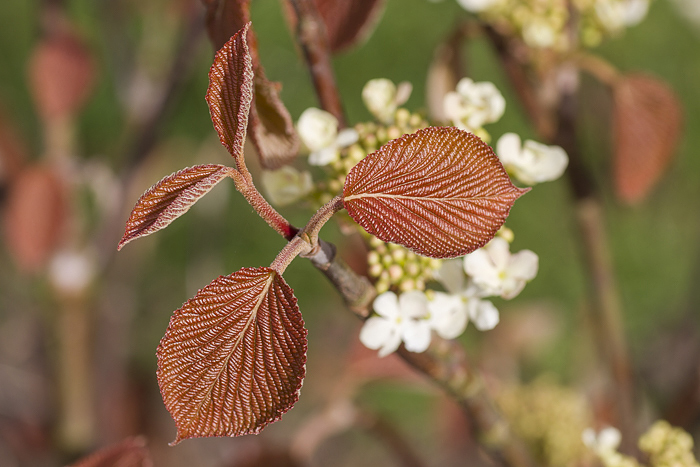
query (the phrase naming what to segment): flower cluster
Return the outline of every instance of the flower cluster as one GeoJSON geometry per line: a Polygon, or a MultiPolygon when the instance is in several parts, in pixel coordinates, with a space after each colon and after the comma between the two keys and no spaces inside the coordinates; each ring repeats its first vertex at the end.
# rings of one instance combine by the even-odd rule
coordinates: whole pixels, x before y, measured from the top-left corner
{"type": "MultiPolygon", "coordinates": [[[[693,439],[688,433],[681,429],[672,427],[668,422],[661,420],[654,423],[640,438],[638,443],[640,450],[647,454],[651,467],[671,467],[675,466],[696,467],[700,466],[693,453],[693,439]]],[[[605,467],[640,467],[640,463],[634,458],[617,452],[621,439],[621,433],[614,427],[607,427],[597,433],[590,428],[583,431],[582,437],[583,443],[598,456],[605,467]]]]}
{"type": "Polygon", "coordinates": [[[623,29],[638,24],[647,14],[650,0],[576,0],[569,2],[562,0],[456,0],[464,9],[477,14],[484,20],[502,30],[510,30],[519,35],[526,44],[535,49],[554,49],[560,51],[568,51],[571,47],[570,39],[565,29],[572,13],[576,16],[579,27],[579,37],[583,45],[591,47],[598,45],[604,37],[619,33],[623,29]],[[573,8],[573,13],[569,9],[570,3],[573,8]]]}
{"type": "Polygon", "coordinates": [[[496,122],[501,118],[505,110],[505,99],[493,83],[489,82],[475,82],[468,78],[462,78],[457,85],[456,91],[447,93],[444,99],[444,108],[445,114],[451,121],[454,126],[472,132],[488,143],[490,135],[484,130],[483,125],[496,122]]]}
{"type": "Polygon", "coordinates": [[[440,268],[441,260],[421,256],[397,244],[386,243],[375,237],[371,237],[368,244],[369,250],[367,259],[369,276],[375,280],[375,287],[378,293],[386,292],[391,288],[404,292],[415,290],[424,291],[426,282],[434,278],[435,271],[440,268]]]}
{"type": "MultiPolygon", "coordinates": [[[[510,299],[518,295],[528,281],[536,277],[538,266],[538,256],[527,249],[511,255],[508,240],[500,236],[495,238],[484,247],[462,258],[443,261],[440,268],[434,274],[435,279],[444,286],[445,292],[412,290],[401,294],[398,298],[394,292],[388,291],[379,295],[373,304],[376,315],[367,320],[360,334],[360,340],[370,349],[380,349],[379,355],[384,356],[396,350],[402,341],[408,351],[419,352],[426,350],[430,342],[431,331],[435,331],[440,337],[448,339],[456,338],[463,333],[470,320],[477,329],[484,331],[494,328],[499,322],[499,313],[493,303],[482,298],[494,296],[510,299]]],[[[506,229],[506,236],[511,233],[506,229]]]]}

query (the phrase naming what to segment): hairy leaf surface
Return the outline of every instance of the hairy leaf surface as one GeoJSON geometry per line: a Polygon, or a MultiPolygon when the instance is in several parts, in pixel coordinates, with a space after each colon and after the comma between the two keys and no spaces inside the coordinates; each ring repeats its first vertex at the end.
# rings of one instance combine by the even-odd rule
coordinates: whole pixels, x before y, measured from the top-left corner
{"type": "Polygon", "coordinates": [[[214,62],[209,73],[209,85],[206,97],[213,123],[222,143],[236,160],[237,167],[240,167],[248,122],[248,117],[253,96],[253,72],[252,61],[247,44],[247,32],[251,24],[248,23],[237,33],[216,53],[214,62]]]}
{"type": "Polygon", "coordinates": [[[614,90],[615,160],[614,169],[616,190],[620,199],[628,203],[635,203],[641,201],[659,180],[672,160],[679,140],[682,122],[681,105],[672,90],[664,83],[654,78],[643,75],[628,75],[621,80],[614,90]]]}
{"type": "Polygon", "coordinates": [[[233,169],[222,165],[209,164],[186,168],[164,178],[145,192],[138,200],[127,222],[125,232],[118,245],[118,249],[122,248],[125,244],[137,238],[148,235],[166,227],[177,218],[189,210],[192,205],[207,193],[233,169]]]}
{"type": "Polygon", "coordinates": [[[235,436],[260,432],[268,424],[278,420],[297,400],[305,373],[307,333],[292,290],[277,272],[270,268],[244,268],[235,273],[217,278],[176,311],[158,348],[158,380],[165,405],[175,420],[178,433],[174,443],[191,437],[235,436]]]}
{"type": "Polygon", "coordinates": [[[400,244],[420,254],[439,258],[460,256],[475,250],[489,241],[504,222],[515,200],[529,190],[515,187],[491,148],[473,134],[451,127],[431,127],[389,142],[357,164],[346,177],[343,194],[345,206],[353,219],[369,232],[382,240],[400,244]]]}

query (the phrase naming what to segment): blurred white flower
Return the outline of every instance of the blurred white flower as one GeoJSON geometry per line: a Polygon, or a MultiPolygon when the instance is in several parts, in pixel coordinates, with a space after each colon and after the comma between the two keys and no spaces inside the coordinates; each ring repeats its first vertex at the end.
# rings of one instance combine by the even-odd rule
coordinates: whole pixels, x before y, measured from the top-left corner
{"type": "Polygon", "coordinates": [[[373,303],[373,307],[378,316],[370,317],[364,324],[359,337],[362,343],[370,349],[379,349],[379,356],[383,357],[395,351],[403,340],[406,350],[414,352],[424,352],[430,344],[431,330],[427,320],[428,314],[428,300],[423,292],[415,291],[402,293],[398,298],[394,292],[386,292],[379,295],[373,303]]]}
{"type": "Polygon", "coordinates": [[[536,276],[538,268],[538,256],[530,250],[523,250],[515,254],[510,254],[508,242],[504,238],[496,237],[485,246],[464,257],[464,270],[481,289],[488,295],[498,295],[505,299],[511,299],[519,294],[527,282],[531,280],[536,276]]]}
{"type": "Polygon", "coordinates": [[[568,164],[568,157],[565,151],[559,146],[548,146],[528,139],[522,146],[520,138],[516,133],[505,133],[498,141],[496,145],[496,152],[506,170],[521,182],[529,185],[557,179],[563,174],[568,164]]]}
{"type": "Polygon", "coordinates": [[[621,439],[621,434],[619,430],[613,427],[606,427],[597,433],[591,428],[585,429],[582,434],[582,440],[585,445],[600,456],[604,456],[607,454],[614,453],[620,445],[621,439]]]}
{"type": "Polygon", "coordinates": [[[271,171],[263,171],[261,178],[262,185],[271,204],[278,206],[282,206],[294,203],[310,193],[313,188],[312,178],[310,172],[306,171],[301,172],[290,166],[285,166],[277,170],[271,171]]]}
{"type": "Polygon", "coordinates": [[[475,13],[483,11],[496,3],[499,0],[457,0],[460,6],[466,10],[475,13]]]}
{"type": "Polygon", "coordinates": [[[476,328],[481,331],[493,329],[499,323],[499,313],[495,306],[489,301],[479,299],[485,292],[466,276],[464,269],[464,260],[461,258],[443,261],[441,268],[436,272],[435,277],[445,288],[450,294],[436,293],[438,300],[429,302],[431,314],[431,325],[442,338],[454,338],[462,333],[469,320],[473,322],[476,328]],[[454,336],[450,336],[449,326],[453,326],[454,336]],[[441,305],[444,309],[438,312],[434,309],[441,305]],[[449,301],[441,296],[449,297],[449,301]],[[461,319],[465,319],[462,325],[461,319]],[[459,303],[461,308],[457,309],[459,303]],[[434,313],[436,317],[432,320],[434,313]]]}
{"type": "Polygon", "coordinates": [[[338,160],[341,148],[349,146],[358,140],[359,136],[355,130],[350,128],[338,132],[338,121],[332,114],[317,108],[309,108],[302,113],[297,123],[297,129],[300,137],[303,143],[310,151],[309,160],[309,164],[313,165],[322,166],[338,160]]]}
{"type": "Polygon", "coordinates": [[[491,330],[499,323],[500,319],[499,312],[492,302],[475,298],[471,298],[468,302],[468,311],[469,317],[477,329],[481,331],[491,330]]]}
{"type": "Polygon", "coordinates": [[[429,316],[427,321],[431,329],[435,330],[438,335],[445,339],[454,339],[463,333],[468,323],[468,315],[467,302],[458,295],[453,295],[441,292],[434,292],[432,297],[428,301],[429,316]]]}
{"type": "Polygon", "coordinates": [[[445,113],[456,127],[473,132],[478,131],[485,124],[494,122],[501,118],[505,110],[505,100],[493,83],[489,82],[475,82],[468,78],[463,78],[458,83],[456,92],[450,92],[445,95],[444,102],[445,113]]]}
{"type": "Polygon", "coordinates": [[[387,124],[393,122],[395,113],[397,108],[408,100],[412,91],[412,85],[408,82],[399,83],[398,88],[390,79],[373,79],[367,82],[362,91],[362,95],[363,101],[370,112],[376,118],[381,122],[387,124]]]}
{"type": "Polygon", "coordinates": [[[545,18],[535,16],[531,18],[523,25],[522,30],[523,39],[528,46],[535,48],[548,48],[554,45],[556,38],[556,33],[549,21],[545,18]]]}
{"type": "Polygon", "coordinates": [[[63,250],[55,254],[51,260],[48,270],[48,277],[51,284],[57,291],[70,295],[79,294],[86,290],[94,278],[96,266],[93,256],[85,251],[63,250]]]}
{"type": "Polygon", "coordinates": [[[633,26],[641,22],[647,14],[649,6],[649,0],[597,0],[595,6],[596,14],[602,24],[607,30],[612,32],[617,31],[625,27],[633,26]]]}

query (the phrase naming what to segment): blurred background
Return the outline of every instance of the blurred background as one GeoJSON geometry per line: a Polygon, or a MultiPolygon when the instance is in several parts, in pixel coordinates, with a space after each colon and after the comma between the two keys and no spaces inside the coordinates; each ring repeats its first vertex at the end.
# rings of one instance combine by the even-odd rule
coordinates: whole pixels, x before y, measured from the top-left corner
{"type": "MultiPolygon", "coordinates": [[[[155,466],[293,465],[287,452],[303,453],[315,465],[463,465],[475,452],[466,448],[472,432],[456,406],[393,355],[381,360],[358,343],[359,324],[327,282],[307,261],[296,260],[284,275],[294,289],[309,332],[307,375],[298,404],[260,436],[186,441],[171,449],[176,429],[161,400],[155,375],[155,350],[173,311],[210,281],[245,266],[268,265],[285,243],[259,219],[230,183],[223,183],[167,229],[115,251],[130,209],[143,191],[177,169],[203,163],[231,163],[212,127],[204,97],[213,51],[203,26],[203,9],[197,0],[32,0],[4,0],[0,9],[0,199],[3,246],[0,252],[0,466],[63,466],[96,449],[137,435],[136,446],[147,443],[155,466]],[[60,81],[62,92],[50,91],[60,81]],[[422,463],[410,464],[413,453],[422,463]]],[[[616,201],[611,184],[610,92],[584,76],[580,124],[585,161],[602,193],[612,258],[624,310],[624,323],[645,420],[666,419],[697,435],[700,431],[700,242],[700,85],[700,18],[691,16],[692,1],[655,0],[645,21],[593,50],[623,71],[645,71],[668,82],[684,104],[684,134],[668,173],[644,202],[631,208],[616,201]]],[[[479,334],[470,328],[460,339],[475,363],[496,377],[546,385],[542,393],[565,387],[582,397],[596,391],[593,342],[582,309],[585,298],[584,275],[569,187],[561,180],[541,185],[517,202],[506,224],[515,232],[515,249],[533,249],[540,257],[540,274],[514,302],[498,302],[502,322],[494,331],[479,334]]],[[[468,15],[455,1],[390,0],[367,40],[333,59],[349,123],[371,120],[360,98],[363,85],[372,77],[412,82],[414,91],[405,107],[415,111],[426,107],[426,78],[435,50],[468,15]]],[[[307,71],[278,0],[255,0],[251,12],[268,78],[283,83],[281,96],[295,121],[305,108],[318,105],[307,71]]],[[[495,82],[507,100],[506,116],[488,129],[495,136],[512,130],[525,138],[536,137],[487,40],[476,38],[462,52],[471,78],[495,82]]],[[[302,206],[281,209],[294,225],[303,225],[313,211],[302,206]]],[[[328,224],[322,236],[351,251],[336,226],[328,224]]],[[[606,407],[593,407],[597,419],[605,419],[606,407]]],[[[260,170],[251,156],[253,175],[260,170]]]]}

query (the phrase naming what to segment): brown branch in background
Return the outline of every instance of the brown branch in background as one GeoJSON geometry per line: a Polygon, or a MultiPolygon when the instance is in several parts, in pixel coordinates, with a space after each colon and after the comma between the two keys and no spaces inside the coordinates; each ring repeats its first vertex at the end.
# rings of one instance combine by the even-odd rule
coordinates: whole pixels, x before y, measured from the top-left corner
{"type": "Polygon", "coordinates": [[[289,0],[297,17],[297,40],[303,51],[321,107],[336,117],[341,128],[348,127],[331,63],[331,55],[324,24],[321,19],[313,0],[289,0]]]}
{"type": "MultiPolygon", "coordinates": [[[[398,353],[408,364],[428,377],[457,401],[472,421],[484,445],[496,457],[502,458],[506,465],[514,467],[532,467],[536,465],[524,444],[510,431],[508,423],[501,415],[476,372],[470,366],[463,349],[459,344],[434,337],[433,343],[425,353],[411,353],[400,347],[398,353]]],[[[335,246],[321,241],[322,250],[311,259],[313,264],[327,276],[356,315],[363,320],[369,316],[371,304],[377,292],[366,277],[356,274],[341,260],[335,255],[335,246]]]]}
{"type": "Polygon", "coordinates": [[[386,447],[391,451],[403,467],[422,467],[426,466],[411,444],[402,434],[399,430],[386,420],[379,416],[365,411],[358,411],[355,416],[356,418],[355,423],[383,442],[386,447]]]}
{"type": "Polygon", "coordinates": [[[589,285],[593,299],[589,310],[597,347],[615,385],[612,396],[617,409],[616,422],[623,433],[627,448],[632,447],[637,435],[634,426],[633,401],[634,401],[632,372],[622,320],[622,307],[616,282],[605,226],[603,209],[600,202],[595,195],[596,188],[592,178],[583,165],[578,143],[576,129],[577,101],[579,70],[571,65],[562,67],[558,81],[560,98],[557,114],[558,127],[553,142],[562,147],[569,156],[569,166],[567,172],[576,202],[576,211],[584,254],[584,258],[590,280],[589,285]]]}

